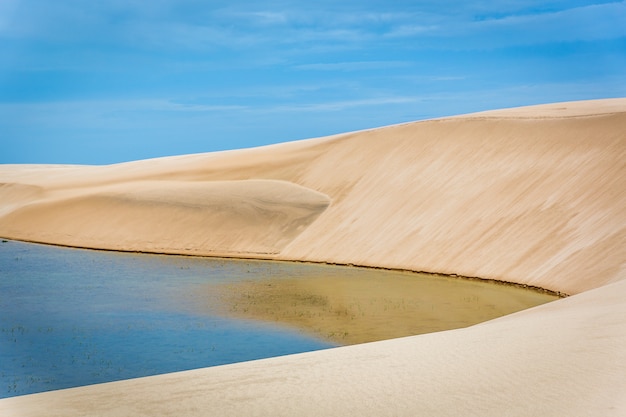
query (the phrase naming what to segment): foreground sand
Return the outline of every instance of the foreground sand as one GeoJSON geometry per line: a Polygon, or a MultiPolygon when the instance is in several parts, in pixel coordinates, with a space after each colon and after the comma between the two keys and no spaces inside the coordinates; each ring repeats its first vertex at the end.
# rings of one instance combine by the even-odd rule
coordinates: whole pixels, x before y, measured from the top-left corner
{"type": "Polygon", "coordinates": [[[366,265],[472,276],[521,283],[575,296],[469,328],[267,360],[0,400],[1,415],[402,415],[540,415],[626,415],[626,188],[626,98],[513,109],[447,118],[247,150],[176,157],[99,167],[59,166],[0,166],[0,233],[1,237],[84,247],[209,255],[239,256],[366,265]]]}

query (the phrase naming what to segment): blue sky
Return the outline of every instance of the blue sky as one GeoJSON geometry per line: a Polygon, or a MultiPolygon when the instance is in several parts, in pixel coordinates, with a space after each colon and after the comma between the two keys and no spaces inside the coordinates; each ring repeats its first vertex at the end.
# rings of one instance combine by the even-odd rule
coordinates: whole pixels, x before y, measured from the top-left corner
{"type": "Polygon", "coordinates": [[[626,1],[538,0],[453,0],[273,1],[127,0],[90,1],[80,0],[0,0],[0,163],[61,163],[104,164],[162,156],[239,148],[321,136],[422,119],[506,107],[563,101],[626,96],[626,1]]]}

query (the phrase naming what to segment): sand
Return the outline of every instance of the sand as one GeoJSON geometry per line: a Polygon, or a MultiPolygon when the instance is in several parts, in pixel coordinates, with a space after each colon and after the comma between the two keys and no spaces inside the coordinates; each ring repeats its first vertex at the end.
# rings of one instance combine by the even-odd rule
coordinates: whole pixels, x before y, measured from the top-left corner
{"type": "Polygon", "coordinates": [[[0,237],[83,247],[340,263],[472,276],[531,285],[572,295],[565,299],[467,328],[252,362],[0,400],[1,415],[336,415],[530,415],[607,416],[626,413],[626,168],[626,99],[610,99],[501,110],[412,123],[246,150],[171,157],[106,166],[0,165],[0,237]]]}

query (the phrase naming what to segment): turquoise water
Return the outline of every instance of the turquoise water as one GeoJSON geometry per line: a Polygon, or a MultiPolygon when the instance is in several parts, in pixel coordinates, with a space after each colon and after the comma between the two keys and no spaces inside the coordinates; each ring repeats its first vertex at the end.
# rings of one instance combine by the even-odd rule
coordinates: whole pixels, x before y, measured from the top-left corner
{"type": "MultiPolygon", "coordinates": [[[[329,348],[333,345],[278,326],[225,318],[210,314],[194,305],[194,291],[215,284],[271,275],[305,274],[320,267],[313,265],[293,265],[285,263],[131,254],[73,249],[3,240],[0,244],[0,398],[237,362],[329,348]]],[[[202,294],[202,301],[206,303],[206,294],[202,294]]]]}

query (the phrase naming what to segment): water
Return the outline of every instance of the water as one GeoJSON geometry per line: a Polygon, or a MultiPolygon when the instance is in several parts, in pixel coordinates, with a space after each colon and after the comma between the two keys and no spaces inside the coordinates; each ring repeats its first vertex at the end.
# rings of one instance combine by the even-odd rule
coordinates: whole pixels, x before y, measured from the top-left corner
{"type": "Polygon", "coordinates": [[[284,355],[467,326],[557,299],[553,296],[509,286],[403,272],[299,263],[151,255],[82,250],[2,240],[0,244],[0,398],[284,355]]]}
{"type": "Polygon", "coordinates": [[[200,298],[201,294],[220,295],[219,302],[207,302],[209,306],[224,305],[224,310],[233,316],[285,324],[321,338],[344,345],[363,343],[466,327],[559,299],[555,295],[493,282],[455,278],[438,275],[396,271],[317,265],[317,270],[309,270],[305,276],[287,277],[277,274],[252,280],[234,282],[197,291],[196,298],[200,298]]]}
{"type": "Polygon", "coordinates": [[[337,345],[295,331],[274,325],[228,318],[198,310],[193,304],[193,291],[201,284],[231,282],[257,274],[269,266],[257,262],[166,256],[129,254],[83,250],[5,241],[0,244],[0,398],[250,360],[321,349],[337,345]]]}

